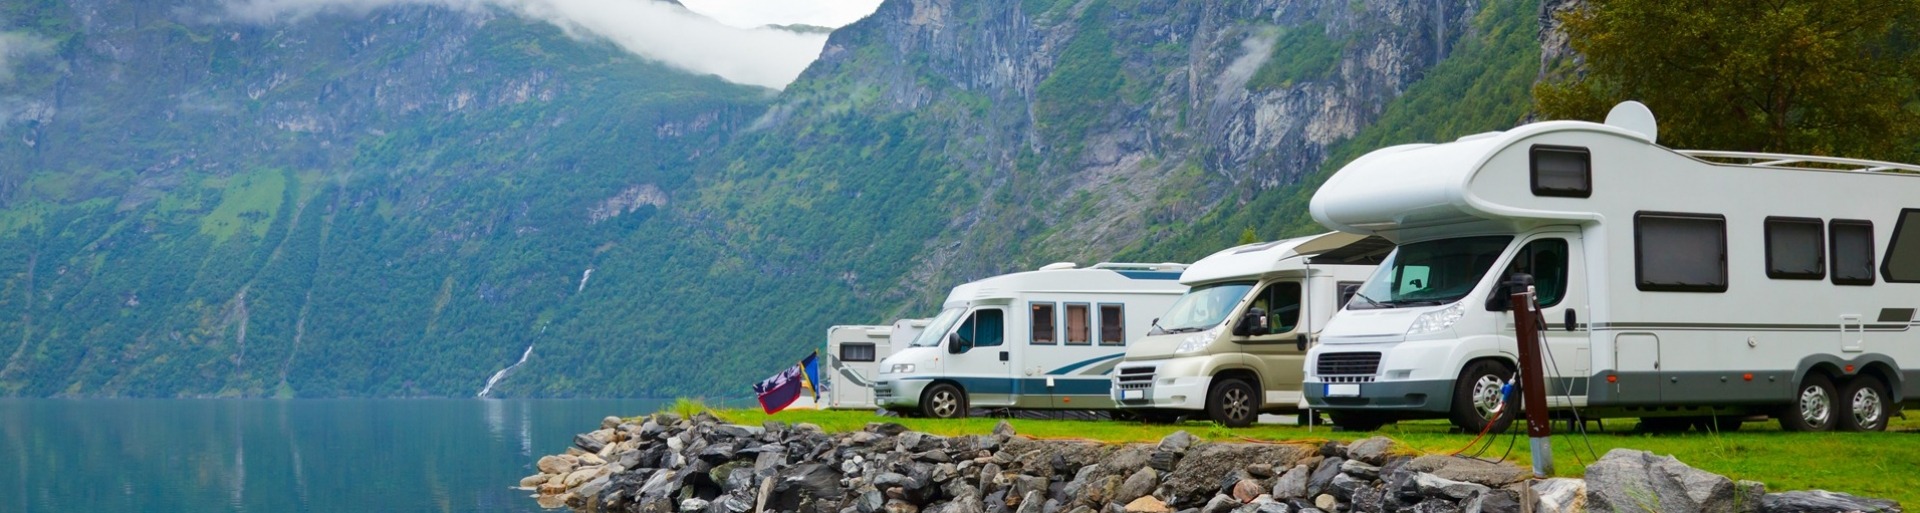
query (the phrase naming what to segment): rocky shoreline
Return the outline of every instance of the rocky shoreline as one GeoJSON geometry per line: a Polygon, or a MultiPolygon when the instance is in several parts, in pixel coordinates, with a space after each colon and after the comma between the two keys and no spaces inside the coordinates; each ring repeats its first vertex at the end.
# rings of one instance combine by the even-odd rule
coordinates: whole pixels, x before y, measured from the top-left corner
{"type": "Polygon", "coordinates": [[[1451,456],[1408,454],[1387,438],[1318,443],[1204,442],[1183,431],[1168,436],[1156,444],[1117,444],[1071,440],[1039,440],[1018,436],[1004,420],[990,435],[944,437],[912,431],[893,423],[871,423],[863,431],[829,434],[810,424],[731,425],[703,412],[688,419],[661,412],[633,423],[609,416],[598,430],[577,435],[567,453],[539,458],[538,473],[520,480],[542,507],[589,512],[682,512],[741,513],[771,511],[819,513],[1364,513],[1676,512],[1755,513],[1902,512],[1896,502],[1815,490],[1768,493],[1762,483],[1732,480],[1647,452],[1616,449],[1588,468],[1585,479],[1530,479],[1530,471],[1511,465],[1451,456]]]}

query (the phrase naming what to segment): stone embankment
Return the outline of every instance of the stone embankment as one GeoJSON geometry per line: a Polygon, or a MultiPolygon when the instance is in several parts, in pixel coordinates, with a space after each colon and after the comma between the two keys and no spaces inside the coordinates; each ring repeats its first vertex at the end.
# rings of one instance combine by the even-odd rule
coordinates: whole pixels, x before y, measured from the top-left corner
{"type": "Polygon", "coordinates": [[[1038,440],[1018,436],[1004,421],[988,435],[945,437],[910,431],[898,424],[875,423],[858,432],[828,434],[811,424],[730,425],[704,413],[688,419],[659,413],[632,424],[609,416],[599,430],[578,435],[568,453],[540,458],[539,473],[520,482],[545,507],[591,512],[681,512],[742,513],[768,511],[823,513],[1307,513],[1404,512],[1427,513],[1610,512],[1798,513],[1903,511],[1895,502],[1821,491],[1768,493],[1760,483],[1730,479],[1686,466],[1673,458],[1616,449],[1587,469],[1586,478],[1531,480],[1527,470],[1510,465],[1449,456],[1407,454],[1385,438],[1370,438],[1349,444],[1205,442],[1179,431],[1154,444],[1116,444],[1071,440],[1038,440]]]}

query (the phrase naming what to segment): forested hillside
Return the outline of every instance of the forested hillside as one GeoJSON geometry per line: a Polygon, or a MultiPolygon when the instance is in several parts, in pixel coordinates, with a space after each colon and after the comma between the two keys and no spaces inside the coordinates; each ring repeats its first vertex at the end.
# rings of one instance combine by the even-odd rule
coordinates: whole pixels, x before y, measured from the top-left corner
{"type": "Polygon", "coordinates": [[[1340,163],[1375,147],[1508,128],[1527,116],[1532,81],[1543,71],[1538,0],[1426,1],[888,0],[871,17],[833,32],[819,61],[781,92],[693,75],[501,10],[391,7],[270,24],[225,22],[190,0],[180,5],[40,0],[5,5],[3,33],[29,35],[0,94],[0,396],[468,396],[532,344],[533,356],[495,389],[495,396],[731,396],[817,345],[827,326],[929,314],[946,289],[962,281],[1063,260],[1190,260],[1233,243],[1246,229],[1265,239],[1317,230],[1303,217],[1311,186],[1340,163]]]}

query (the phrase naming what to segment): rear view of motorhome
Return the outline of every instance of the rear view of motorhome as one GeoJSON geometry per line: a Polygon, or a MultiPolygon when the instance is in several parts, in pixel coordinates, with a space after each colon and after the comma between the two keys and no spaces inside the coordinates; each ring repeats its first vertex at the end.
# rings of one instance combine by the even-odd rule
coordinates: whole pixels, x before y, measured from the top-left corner
{"type": "Polygon", "coordinates": [[[1169,420],[1181,417],[1203,417],[1230,426],[1248,426],[1263,412],[1294,410],[1301,402],[1304,359],[1313,336],[1340,307],[1344,290],[1355,289],[1374,268],[1368,258],[1391,246],[1384,239],[1336,232],[1313,236],[1246,245],[1223,250],[1196,262],[1181,275],[1180,282],[1191,287],[1157,322],[1148,335],[1130,345],[1115,375],[1114,399],[1120,407],[1152,420],[1169,420]]]}
{"type": "Polygon", "coordinates": [[[1397,245],[1330,323],[1309,355],[1306,400],[1345,427],[1368,429],[1397,418],[1446,417],[1469,432],[1500,427],[1509,417],[1490,418],[1515,367],[1514,327],[1506,285],[1515,274],[1530,275],[1545,324],[1545,375],[1550,406],[1591,416],[1641,417],[1645,426],[1737,428],[1743,416],[1772,414],[1789,430],[1880,430],[1902,405],[1920,397],[1920,166],[1827,157],[1668,149],[1657,145],[1653,116],[1635,102],[1618,106],[1605,124],[1553,120],[1445,143],[1397,146],[1373,151],[1342,168],[1313,196],[1311,212],[1321,224],[1347,233],[1381,236],[1397,245]]]}
{"type": "Polygon", "coordinates": [[[944,302],[942,310],[909,345],[882,361],[874,388],[879,406],[904,413],[942,418],[965,417],[971,408],[1003,408],[1079,410],[1112,408],[1109,374],[1130,342],[1147,332],[1153,320],[1187,290],[1177,279],[1186,265],[1102,263],[1085,268],[1056,263],[1034,271],[999,276],[956,286],[944,302]]]}

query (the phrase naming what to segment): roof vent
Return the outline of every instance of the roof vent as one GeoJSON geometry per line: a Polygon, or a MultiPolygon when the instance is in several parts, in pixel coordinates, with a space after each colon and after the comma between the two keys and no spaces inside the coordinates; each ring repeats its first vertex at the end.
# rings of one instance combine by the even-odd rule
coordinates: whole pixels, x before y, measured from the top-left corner
{"type": "Polygon", "coordinates": [[[1052,270],[1073,269],[1077,267],[1077,264],[1073,262],[1058,262],[1046,265],[1038,269],[1042,271],[1052,270]]]}
{"type": "Polygon", "coordinates": [[[1657,124],[1653,114],[1648,107],[1639,102],[1630,100],[1618,104],[1612,108],[1605,120],[1605,124],[1641,134],[1650,143],[1655,143],[1657,139],[1657,124]]]}

